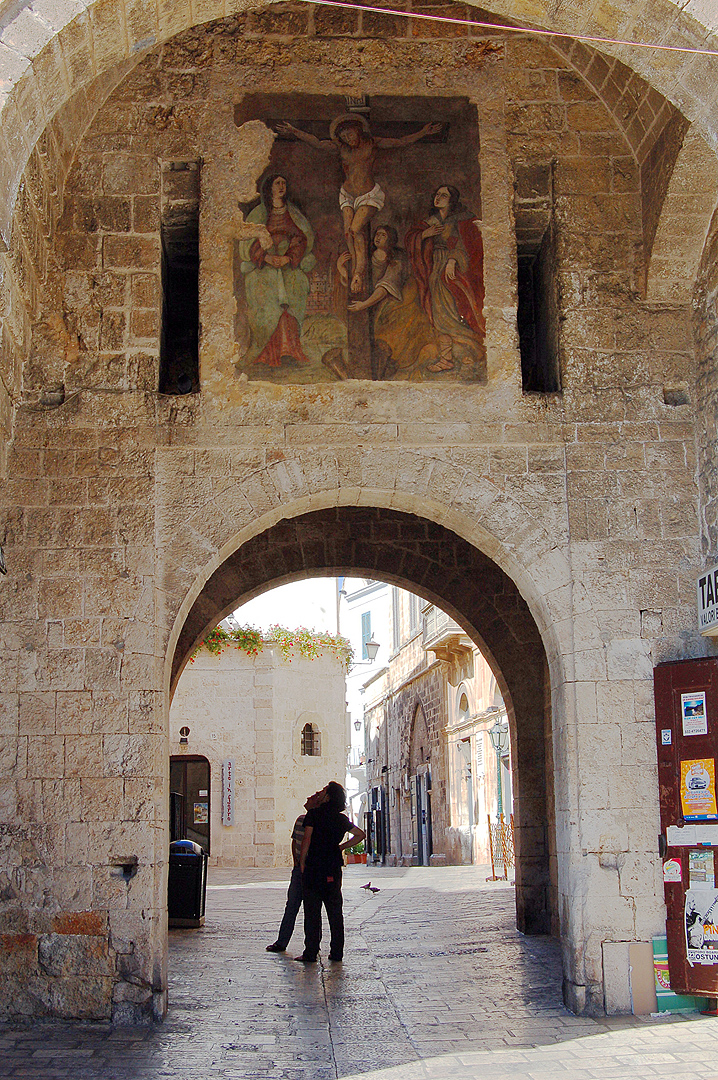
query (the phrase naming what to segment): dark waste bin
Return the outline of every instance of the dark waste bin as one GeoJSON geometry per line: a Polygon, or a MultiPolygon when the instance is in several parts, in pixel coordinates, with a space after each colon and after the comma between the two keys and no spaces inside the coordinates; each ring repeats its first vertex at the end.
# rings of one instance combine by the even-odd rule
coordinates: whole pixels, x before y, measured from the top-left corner
{"type": "Polygon", "coordinates": [[[200,927],[204,925],[208,855],[200,845],[189,840],[179,840],[170,843],[168,890],[168,921],[170,927],[200,927]]]}

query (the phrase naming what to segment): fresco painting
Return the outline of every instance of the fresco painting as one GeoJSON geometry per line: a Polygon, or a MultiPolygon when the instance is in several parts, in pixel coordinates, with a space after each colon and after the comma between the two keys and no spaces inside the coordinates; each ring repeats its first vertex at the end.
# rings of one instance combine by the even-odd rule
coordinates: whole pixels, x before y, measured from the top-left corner
{"type": "Polygon", "coordinates": [[[251,379],[290,384],[358,379],[485,383],[486,365],[478,122],[475,107],[463,98],[372,97],[359,99],[294,95],[248,95],[235,109],[235,123],[261,119],[275,134],[270,165],[258,183],[259,199],[239,206],[244,223],[235,246],[235,275],[237,373],[251,379]]]}

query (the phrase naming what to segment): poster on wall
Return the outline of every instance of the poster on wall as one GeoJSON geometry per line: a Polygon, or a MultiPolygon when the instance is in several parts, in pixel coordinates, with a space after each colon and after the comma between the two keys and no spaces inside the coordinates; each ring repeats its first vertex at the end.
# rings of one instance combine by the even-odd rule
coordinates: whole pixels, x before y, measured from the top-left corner
{"type": "Polygon", "coordinates": [[[685,820],[702,820],[718,817],[718,808],[716,802],[715,760],[711,758],[680,761],[680,788],[682,812],[685,820]]]}
{"type": "Polygon", "coordinates": [[[208,802],[195,802],[193,805],[193,818],[194,824],[207,824],[209,820],[208,813],[208,802]]]}
{"type": "Polygon", "coordinates": [[[687,736],[707,735],[708,731],[707,722],[706,697],[705,692],[697,692],[699,693],[681,694],[682,735],[687,736]]]}
{"type": "Polygon", "coordinates": [[[718,913],[718,891],[713,888],[697,887],[688,889],[685,896],[685,929],[687,958],[689,965],[718,965],[718,928],[716,924],[718,913]]]}
{"type": "Polygon", "coordinates": [[[222,825],[227,826],[233,826],[235,821],[235,759],[225,759],[222,763],[222,802],[221,817],[222,825]]]}
{"type": "Polygon", "coordinates": [[[248,94],[234,107],[237,126],[260,119],[275,135],[269,166],[257,182],[258,199],[238,206],[242,216],[234,251],[235,366],[238,377],[289,384],[365,379],[387,381],[484,383],[486,379],[483,239],[477,108],[466,98],[373,95],[361,98],[295,93],[248,94]]]}
{"type": "Polygon", "coordinates": [[[715,888],[715,876],[714,853],[712,849],[689,850],[689,888],[715,888]]]}

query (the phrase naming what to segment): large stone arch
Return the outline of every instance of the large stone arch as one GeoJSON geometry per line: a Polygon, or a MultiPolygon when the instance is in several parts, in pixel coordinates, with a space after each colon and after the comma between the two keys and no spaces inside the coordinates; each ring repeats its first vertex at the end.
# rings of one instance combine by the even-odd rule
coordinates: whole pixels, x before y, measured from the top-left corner
{"type": "MultiPolygon", "coordinates": [[[[214,604],[206,614],[200,597],[212,577],[242,546],[283,521],[311,512],[344,506],[378,507],[418,515],[446,527],[493,561],[515,583],[544,639],[550,661],[571,645],[571,625],[565,619],[572,575],[560,545],[569,530],[563,507],[546,503],[551,478],[520,492],[495,483],[481,471],[481,453],[464,452],[459,460],[454,454],[421,447],[401,449],[362,445],[350,452],[337,446],[318,455],[310,449],[286,449],[258,464],[252,452],[231,463],[232,476],[210,474],[193,466],[184,451],[163,451],[158,458],[159,508],[157,541],[160,560],[165,569],[162,593],[168,626],[166,686],[173,687],[186,659],[207,630],[229,612],[238,596],[229,596],[223,609],[214,604]]],[[[273,577],[276,584],[302,575],[302,568],[287,568],[273,577]]],[[[550,429],[536,425],[535,441],[551,441],[550,429]]],[[[246,599],[263,590],[260,582],[253,591],[249,586],[242,590],[246,599]]],[[[203,464],[206,452],[199,450],[199,459],[203,464]]]]}
{"type": "Polygon", "coordinates": [[[646,290],[647,301],[686,304],[690,302],[711,221],[716,205],[718,189],[718,161],[713,150],[697,132],[690,130],[686,136],[672,171],[650,257],[646,290]]]}
{"type": "Polygon", "coordinates": [[[282,519],[242,544],[209,576],[186,616],[173,656],[175,677],[198,637],[244,597],[255,594],[271,584],[316,574],[358,574],[410,588],[440,606],[460,622],[485,653],[496,674],[506,698],[515,750],[516,903],[518,928],[525,933],[549,932],[556,905],[551,896],[549,831],[553,830],[552,784],[553,760],[550,716],[546,707],[548,667],[541,635],[527,605],[512,579],[479,549],[445,526],[424,516],[387,508],[353,505],[318,510],[282,519]]]}

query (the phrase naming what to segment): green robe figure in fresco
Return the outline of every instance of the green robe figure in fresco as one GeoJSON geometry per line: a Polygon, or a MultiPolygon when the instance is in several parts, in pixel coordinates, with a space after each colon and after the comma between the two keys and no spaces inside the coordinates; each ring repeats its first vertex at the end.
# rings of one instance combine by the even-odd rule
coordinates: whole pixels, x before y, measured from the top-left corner
{"type": "Polygon", "coordinates": [[[264,226],[259,237],[239,242],[240,268],[244,279],[248,321],[251,337],[246,359],[248,363],[276,368],[287,364],[304,366],[310,363],[301,346],[300,339],[310,286],[307,274],[316,265],[313,253],[314,233],[307,219],[287,197],[287,184],[284,176],[272,175],[262,185],[262,202],[247,217],[247,224],[264,226]]]}

